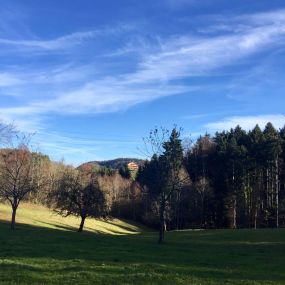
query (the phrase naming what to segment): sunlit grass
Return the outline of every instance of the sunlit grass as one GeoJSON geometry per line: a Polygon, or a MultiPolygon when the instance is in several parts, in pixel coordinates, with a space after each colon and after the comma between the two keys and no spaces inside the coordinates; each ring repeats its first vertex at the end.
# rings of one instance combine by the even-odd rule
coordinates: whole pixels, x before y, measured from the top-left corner
{"type": "MultiPolygon", "coordinates": [[[[21,203],[17,211],[17,215],[16,220],[17,223],[26,224],[54,229],[69,230],[76,231],[79,226],[80,222],[79,218],[74,216],[62,217],[50,210],[45,207],[38,205],[26,203],[21,203]]],[[[118,235],[123,234],[135,234],[140,233],[142,229],[138,227],[135,223],[130,223],[117,219],[107,219],[107,220],[87,218],[85,222],[84,230],[91,232],[109,234],[114,234],[118,235]]],[[[10,221],[11,211],[11,207],[7,204],[0,204],[0,220],[5,221],[10,221]]]]}
{"type": "Polygon", "coordinates": [[[0,284],[109,284],[160,284],[221,285],[225,284],[244,285],[285,285],[285,229],[233,230],[179,231],[167,232],[165,244],[158,245],[156,232],[146,231],[141,227],[117,220],[109,221],[87,220],[88,231],[81,233],[75,232],[79,223],[78,219],[70,217],[62,218],[39,206],[23,204],[19,210],[18,223],[15,232],[11,231],[7,220],[10,216],[10,208],[5,205],[0,205],[0,219],[6,219],[0,223],[0,284]]]}

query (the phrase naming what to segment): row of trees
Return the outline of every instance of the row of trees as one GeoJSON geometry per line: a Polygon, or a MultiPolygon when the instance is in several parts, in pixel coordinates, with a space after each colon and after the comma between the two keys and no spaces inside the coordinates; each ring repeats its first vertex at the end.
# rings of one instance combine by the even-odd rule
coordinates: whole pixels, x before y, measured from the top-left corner
{"type": "Polygon", "coordinates": [[[201,226],[224,227],[236,228],[239,227],[279,227],[280,223],[284,224],[284,212],[285,208],[284,201],[285,170],[284,166],[285,158],[285,128],[278,131],[274,128],[272,124],[268,123],[263,131],[257,126],[252,130],[248,132],[238,127],[227,132],[222,132],[218,133],[212,138],[208,135],[199,138],[191,150],[186,153],[185,160],[185,165],[191,177],[192,182],[197,194],[196,202],[200,209],[192,205],[200,215],[199,223],[201,226]]]}
{"type": "MultiPolygon", "coordinates": [[[[12,212],[11,225],[11,229],[14,230],[17,210],[21,201],[29,201],[35,203],[40,203],[52,208],[54,211],[63,216],[75,215],[81,218],[81,222],[78,231],[82,232],[86,217],[101,217],[106,218],[115,215],[121,215],[121,204],[123,209],[125,204],[121,201],[132,200],[131,192],[136,188],[130,185],[135,181],[122,177],[117,170],[110,169],[105,167],[97,168],[88,165],[77,168],[67,165],[62,162],[59,163],[50,161],[49,157],[37,151],[33,151],[30,144],[30,138],[17,132],[13,126],[0,124],[0,142],[3,146],[0,150],[0,201],[8,202],[11,206],[12,212]]],[[[122,216],[128,215],[124,210],[122,216]]],[[[130,208],[129,213],[134,208],[130,208]]]]}
{"type": "Polygon", "coordinates": [[[212,137],[208,135],[201,136],[195,143],[182,152],[182,143],[179,139],[179,133],[175,130],[171,133],[170,138],[161,144],[161,140],[154,138],[151,142],[152,146],[162,145],[163,152],[155,150],[151,160],[140,169],[137,179],[144,188],[144,193],[142,201],[144,208],[143,221],[157,226],[172,229],[195,228],[237,228],[278,227],[285,224],[285,128],[277,131],[270,122],[263,131],[258,126],[247,132],[238,126],[234,129],[217,133],[212,137]],[[161,218],[158,226],[157,217],[161,218]]]}
{"type": "MultiPolygon", "coordinates": [[[[263,131],[257,126],[248,132],[238,127],[229,131],[219,132],[212,137],[206,134],[189,147],[185,148],[180,137],[180,131],[176,127],[170,132],[164,129],[152,131],[145,141],[151,158],[140,167],[138,173],[128,173],[128,169],[95,168],[87,164],[76,169],[63,163],[52,163],[48,157],[30,149],[27,141],[23,140],[14,148],[2,148],[0,152],[0,198],[9,202],[12,208],[12,230],[15,225],[16,212],[20,202],[26,200],[47,205],[63,216],[74,215],[81,217],[79,231],[82,231],[86,217],[118,217],[136,220],[159,229],[159,242],[163,241],[166,229],[198,228],[277,227],[285,224],[285,129],[277,130],[269,122],[263,131]]],[[[0,126],[0,138],[4,143],[12,137],[13,129],[6,126],[0,126]]]]}

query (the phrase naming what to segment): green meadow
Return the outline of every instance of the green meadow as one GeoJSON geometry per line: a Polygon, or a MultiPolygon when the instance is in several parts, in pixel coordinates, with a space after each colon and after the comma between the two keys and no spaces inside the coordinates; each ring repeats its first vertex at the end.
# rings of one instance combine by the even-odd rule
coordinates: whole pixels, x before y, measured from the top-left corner
{"type": "Polygon", "coordinates": [[[20,205],[17,215],[17,226],[15,232],[9,229],[10,209],[7,205],[0,204],[0,284],[174,284],[246,284],[250,285],[261,284],[285,284],[285,229],[231,230],[196,230],[174,231],[166,233],[165,243],[161,245],[157,243],[157,233],[133,223],[116,219],[112,220],[99,220],[91,219],[87,220],[85,232],[81,233],[75,232],[80,221],[74,217],[62,218],[43,207],[27,204],[20,205]]]}

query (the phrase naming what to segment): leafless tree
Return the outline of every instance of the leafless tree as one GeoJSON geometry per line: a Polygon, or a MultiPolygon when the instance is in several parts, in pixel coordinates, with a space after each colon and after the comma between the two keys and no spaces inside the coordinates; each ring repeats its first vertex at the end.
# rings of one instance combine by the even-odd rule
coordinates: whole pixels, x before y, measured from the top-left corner
{"type": "Polygon", "coordinates": [[[2,149],[0,152],[0,198],[7,200],[11,204],[12,210],[11,229],[13,230],[15,227],[16,213],[18,207],[20,203],[28,193],[35,191],[41,187],[46,181],[43,177],[41,169],[41,163],[40,156],[34,153],[29,150],[28,144],[22,142],[17,148],[7,149],[2,149]]]}
{"type": "Polygon", "coordinates": [[[17,132],[14,125],[13,124],[9,124],[1,123],[0,121],[0,145],[6,145],[11,142],[13,136],[16,135],[17,132]]]}
{"type": "Polygon", "coordinates": [[[105,199],[104,195],[99,185],[97,177],[94,173],[75,169],[71,167],[64,172],[57,182],[56,190],[52,193],[51,200],[53,200],[53,207],[55,212],[64,217],[71,215],[77,216],[81,218],[81,222],[79,227],[78,232],[82,232],[83,230],[84,224],[87,217],[102,217],[106,216],[106,212],[105,199]]]}

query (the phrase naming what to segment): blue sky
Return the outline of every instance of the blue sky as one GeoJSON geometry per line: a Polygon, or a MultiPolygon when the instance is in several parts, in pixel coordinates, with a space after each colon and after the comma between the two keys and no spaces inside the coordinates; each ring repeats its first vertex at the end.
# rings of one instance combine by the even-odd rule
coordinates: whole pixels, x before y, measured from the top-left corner
{"type": "Polygon", "coordinates": [[[278,129],[285,124],[285,82],[284,78],[285,54],[285,0],[257,0],[253,1],[239,0],[143,0],[103,0],[47,0],[43,1],[29,0],[1,0],[0,11],[0,121],[13,122],[21,131],[34,133],[33,144],[56,160],[64,158],[66,162],[76,165],[84,161],[122,157],[141,157],[142,140],[156,125],[170,128],[175,124],[184,128],[183,136],[191,134],[193,139],[204,132],[213,133],[218,130],[227,129],[239,124],[247,130],[258,123],[262,126],[271,120],[278,129]]]}

